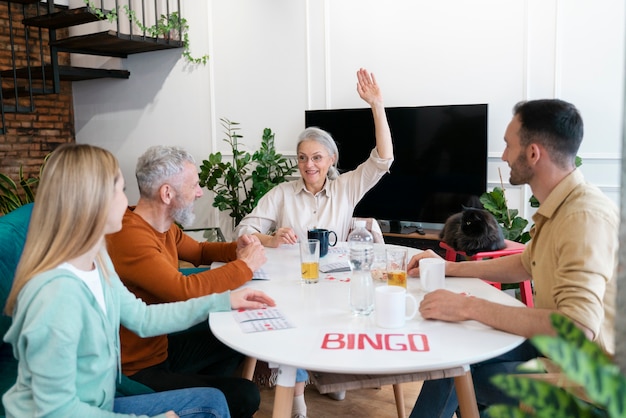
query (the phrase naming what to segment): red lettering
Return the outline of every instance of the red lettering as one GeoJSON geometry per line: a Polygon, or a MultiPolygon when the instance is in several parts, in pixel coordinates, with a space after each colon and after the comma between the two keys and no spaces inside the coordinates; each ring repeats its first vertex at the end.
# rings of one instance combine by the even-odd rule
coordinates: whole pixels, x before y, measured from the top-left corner
{"type": "Polygon", "coordinates": [[[358,349],[361,350],[365,349],[366,342],[372,349],[379,350],[383,349],[382,338],[382,334],[375,334],[375,341],[367,334],[359,334],[358,345],[358,349]]]}
{"type": "Polygon", "coordinates": [[[427,335],[423,334],[410,334],[407,336],[412,351],[421,351],[426,352],[430,351],[427,335]]]}
{"type": "Polygon", "coordinates": [[[407,344],[402,344],[396,341],[400,339],[405,339],[405,334],[385,334],[385,349],[391,351],[407,351],[407,344]]]}
{"type": "Polygon", "coordinates": [[[430,351],[428,338],[426,334],[383,334],[377,333],[373,334],[361,333],[326,333],[323,338],[321,349],[336,350],[366,350],[371,349],[376,350],[399,351],[424,352],[430,351]]]}
{"type": "Polygon", "coordinates": [[[344,341],[344,334],[326,333],[324,337],[321,348],[324,349],[332,349],[336,350],[339,349],[343,349],[346,345],[344,341]]]}

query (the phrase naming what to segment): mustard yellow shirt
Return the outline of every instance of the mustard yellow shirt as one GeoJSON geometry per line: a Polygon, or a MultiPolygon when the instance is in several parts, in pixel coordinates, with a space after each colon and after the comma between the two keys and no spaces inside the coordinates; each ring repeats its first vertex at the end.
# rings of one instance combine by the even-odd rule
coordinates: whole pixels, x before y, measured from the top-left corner
{"type": "Polygon", "coordinates": [[[558,184],[539,208],[533,218],[535,224],[530,232],[532,238],[522,256],[522,264],[532,277],[536,294],[534,300],[536,308],[555,309],[562,314],[590,329],[595,334],[595,340],[609,354],[614,354],[615,346],[614,326],[618,245],[619,211],[615,204],[596,187],[586,183],[580,170],[575,170],[558,184]]]}

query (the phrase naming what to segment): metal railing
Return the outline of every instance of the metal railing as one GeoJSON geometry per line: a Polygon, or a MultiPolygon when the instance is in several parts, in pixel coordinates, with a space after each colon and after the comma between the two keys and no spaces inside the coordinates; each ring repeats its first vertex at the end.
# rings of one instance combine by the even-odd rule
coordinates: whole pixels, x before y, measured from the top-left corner
{"type": "MultiPolygon", "coordinates": [[[[43,4],[34,0],[32,5],[27,5],[23,1],[15,2],[6,0],[8,9],[10,57],[0,70],[0,134],[6,133],[6,113],[31,113],[35,110],[33,95],[59,93],[61,77],[59,69],[59,51],[90,53],[87,49],[73,51],[69,47],[56,47],[58,25],[34,24],[24,24],[23,21],[38,17],[47,18],[56,11],[54,0],[49,0],[43,4]],[[23,30],[25,46],[22,52],[22,42],[16,42],[15,36],[23,30]],[[21,19],[15,17],[16,12],[21,14],[21,19]],[[43,28],[47,28],[47,38],[43,28]]],[[[171,41],[182,42],[183,35],[182,31],[183,23],[180,0],[87,0],[85,6],[94,17],[93,21],[99,18],[102,25],[117,33],[118,37],[131,41],[167,44],[171,41]]],[[[85,20],[74,23],[68,23],[63,28],[85,23],[85,20]]],[[[93,55],[110,55],[106,52],[97,51],[93,55]]],[[[150,49],[146,49],[137,52],[145,52],[150,49]]]]}

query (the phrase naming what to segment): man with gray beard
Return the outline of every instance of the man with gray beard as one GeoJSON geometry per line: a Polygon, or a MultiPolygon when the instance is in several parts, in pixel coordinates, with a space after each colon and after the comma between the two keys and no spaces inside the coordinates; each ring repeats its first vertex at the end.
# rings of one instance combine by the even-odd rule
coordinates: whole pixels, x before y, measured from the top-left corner
{"type": "MultiPolygon", "coordinates": [[[[140,197],[135,207],[129,207],[124,215],[122,230],[107,237],[107,247],[116,271],[126,286],[147,304],[173,302],[236,289],[251,279],[254,272],[266,262],[263,246],[256,237],[248,235],[240,237],[236,242],[226,243],[198,242],[184,233],[176,224],[189,225],[193,220],[193,205],[196,199],[202,196],[197,170],[193,157],[182,148],[167,146],[155,146],[148,149],[138,160],[136,171],[140,197]],[[197,266],[217,261],[228,262],[222,267],[184,276],[178,269],[179,259],[197,266]]],[[[255,384],[245,379],[232,376],[244,357],[218,341],[211,333],[207,323],[202,323],[182,333],[142,338],[122,327],[120,331],[122,352],[122,371],[128,377],[157,391],[203,386],[218,388],[225,394],[232,417],[251,417],[258,408],[261,394],[255,384]]]]}

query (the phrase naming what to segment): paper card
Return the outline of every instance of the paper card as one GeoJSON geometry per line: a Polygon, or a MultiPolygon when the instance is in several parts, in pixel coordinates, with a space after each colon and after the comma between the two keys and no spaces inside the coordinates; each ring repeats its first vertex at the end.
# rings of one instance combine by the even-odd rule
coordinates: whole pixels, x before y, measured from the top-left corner
{"type": "Polygon", "coordinates": [[[326,264],[322,264],[319,268],[321,272],[325,273],[338,272],[350,272],[351,270],[350,263],[346,260],[342,261],[332,262],[326,264]]]}
{"type": "Polygon", "coordinates": [[[285,329],[294,327],[286,317],[276,308],[262,308],[264,309],[244,310],[239,310],[234,312],[233,314],[236,320],[240,325],[241,329],[245,333],[285,329]]]}

